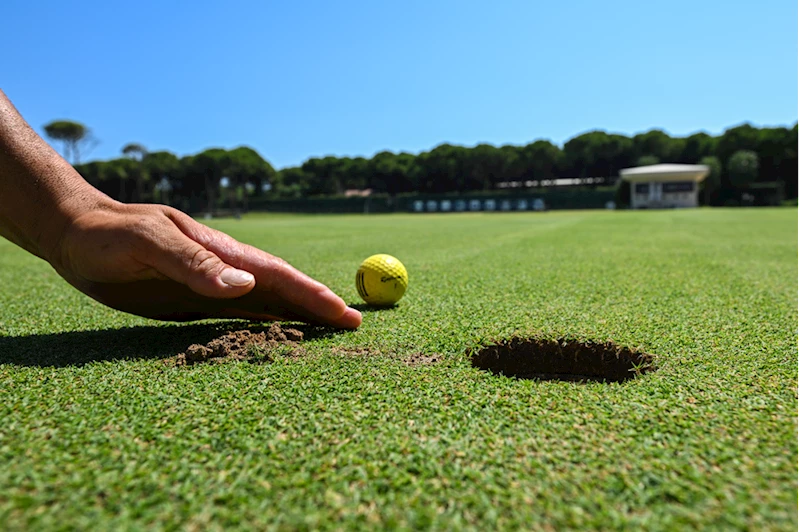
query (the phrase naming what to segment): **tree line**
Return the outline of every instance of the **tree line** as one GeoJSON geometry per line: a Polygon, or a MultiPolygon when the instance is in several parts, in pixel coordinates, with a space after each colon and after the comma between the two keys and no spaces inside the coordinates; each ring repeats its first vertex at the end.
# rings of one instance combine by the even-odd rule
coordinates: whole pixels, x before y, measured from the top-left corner
{"type": "Polygon", "coordinates": [[[124,146],[120,158],[82,163],[75,156],[90,132],[84,126],[72,127],[73,136],[64,125],[73,123],[61,121],[47,125],[44,130],[52,140],[63,142],[65,155],[72,154],[74,167],[91,183],[110,196],[125,202],[153,201],[170,204],[190,211],[215,210],[219,205],[245,209],[250,199],[264,197],[272,199],[335,196],[352,189],[369,189],[378,194],[438,194],[479,192],[511,187],[548,187],[558,178],[571,178],[575,185],[593,187],[614,185],[622,168],[661,163],[707,164],[712,171],[703,185],[702,202],[713,205],[730,204],[739,200],[742,192],[754,183],[779,183],[786,198],[797,198],[797,127],[758,128],[745,124],[730,128],[717,136],[699,133],[684,137],[673,137],[657,128],[631,137],[594,130],[574,137],[560,147],[547,140],[538,140],[522,146],[481,144],[471,147],[443,144],[418,154],[383,151],[371,157],[312,157],[300,165],[277,170],[254,149],[244,146],[229,150],[214,148],[192,155],[180,157],[168,151],[150,151],[136,143],[124,146]],[[61,130],[51,135],[52,124],[60,124],[61,130]]]}

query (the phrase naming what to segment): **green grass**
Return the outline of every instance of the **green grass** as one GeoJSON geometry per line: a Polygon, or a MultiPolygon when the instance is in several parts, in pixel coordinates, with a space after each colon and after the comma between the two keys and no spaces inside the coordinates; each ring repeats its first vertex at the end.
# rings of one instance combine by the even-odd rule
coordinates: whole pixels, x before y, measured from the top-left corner
{"type": "Polygon", "coordinates": [[[381,251],[399,256],[410,272],[410,289],[396,310],[366,312],[361,330],[341,333],[309,328],[303,357],[276,356],[274,362],[167,367],[163,359],[219,333],[220,322],[180,325],[161,324],[111,311],[72,290],[43,263],[3,241],[0,245],[0,518],[4,529],[85,529],[378,528],[673,529],[696,527],[796,530],[797,522],[797,213],[795,209],[693,210],[689,211],[357,216],[260,216],[212,222],[213,226],[283,257],[357,304],[354,273],[362,258],[381,251]],[[621,384],[513,380],[472,368],[467,350],[515,335],[613,342],[655,354],[659,370],[621,384]],[[403,361],[413,353],[442,354],[440,364],[410,366],[403,361]]]}

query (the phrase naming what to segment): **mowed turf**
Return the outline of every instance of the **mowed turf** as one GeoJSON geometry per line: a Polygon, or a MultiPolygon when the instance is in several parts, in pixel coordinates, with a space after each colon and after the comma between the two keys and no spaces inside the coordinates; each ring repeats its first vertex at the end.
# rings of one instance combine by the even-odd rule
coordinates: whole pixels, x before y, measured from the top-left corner
{"type": "Polygon", "coordinates": [[[225,323],[162,324],[111,311],[72,290],[43,263],[4,241],[0,243],[0,518],[3,529],[437,528],[441,529],[702,528],[797,529],[797,209],[706,209],[689,211],[350,216],[254,216],[210,223],[237,238],[274,253],[332,287],[350,303],[359,303],[353,277],[361,260],[378,251],[398,256],[408,268],[411,286],[397,309],[365,312],[363,328],[352,333],[305,327],[304,356],[276,356],[272,363],[235,362],[174,368],[164,362],[194,342],[206,342],[222,332],[225,323]],[[473,368],[468,350],[514,336],[613,343],[655,354],[658,371],[621,383],[516,380],[473,368]],[[440,358],[438,363],[409,364],[421,354],[440,358]]]}

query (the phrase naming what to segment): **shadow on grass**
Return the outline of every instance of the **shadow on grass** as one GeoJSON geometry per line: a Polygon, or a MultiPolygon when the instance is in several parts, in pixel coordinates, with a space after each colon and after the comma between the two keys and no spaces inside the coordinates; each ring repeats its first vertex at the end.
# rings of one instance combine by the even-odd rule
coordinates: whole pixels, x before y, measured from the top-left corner
{"type": "Polygon", "coordinates": [[[396,310],[399,306],[398,304],[394,304],[389,306],[379,306],[363,303],[356,304],[347,305],[363,313],[379,312],[383,312],[396,310]]]}
{"type": "MultiPolygon", "coordinates": [[[[142,326],[114,329],[70,332],[14,337],[0,337],[0,364],[10,364],[33,367],[56,367],[79,366],[93,362],[126,360],[165,359],[183,352],[192,344],[204,344],[232,330],[246,329],[256,332],[267,329],[271,325],[244,321],[227,321],[223,322],[157,326],[142,326]]],[[[346,331],[320,326],[286,322],[284,326],[302,331],[305,340],[332,336],[346,331]]]]}

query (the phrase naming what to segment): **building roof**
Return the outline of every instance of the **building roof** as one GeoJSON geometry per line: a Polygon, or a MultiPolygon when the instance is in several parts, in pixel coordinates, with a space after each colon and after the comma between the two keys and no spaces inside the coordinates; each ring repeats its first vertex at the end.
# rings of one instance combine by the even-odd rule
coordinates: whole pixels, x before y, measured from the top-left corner
{"type": "Polygon", "coordinates": [[[703,180],[707,176],[710,171],[709,167],[705,165],[671,164],[658,164],[653,165],[622,169],[620,172],[622,179],[632,182],[667,181],[691,181],[698,182],[703,180]]]}

